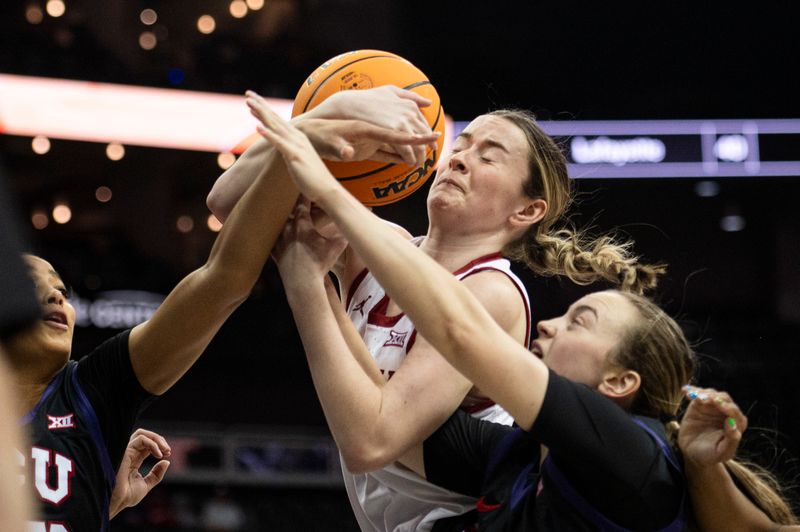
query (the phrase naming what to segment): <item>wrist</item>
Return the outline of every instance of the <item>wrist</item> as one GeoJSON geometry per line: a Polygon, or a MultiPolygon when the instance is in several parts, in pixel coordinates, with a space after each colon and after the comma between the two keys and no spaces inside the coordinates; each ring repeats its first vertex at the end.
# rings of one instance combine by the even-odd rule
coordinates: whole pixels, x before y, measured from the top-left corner
{"type": "Polygon", "coordinates": [[[317,205],[326,213],[330,216],[338,209],[341,209],[351,201],[358,202],[337,180],[330,180],[323,189],[319,191],[316,198],[311,201],[317,205]]]}
{"type": "Polygon", "coordinates": [[[325,294],[324,289],[324,279],[322,275],[312,274],[305,274],[298,272],[293,272],[290,278],[285,278],[282,276],[283,285],[287,300],[292,308],[296,305],[301,306],[307,305],[316,299],[320,293],[325,294]]]}
{"type": "Polygon", "coordinates": [[[728,476],[727,470],[722,462],[704,463],[692,460],[684,456],[684,467],[686,476],[690,483],[696,485],[714,481],[728,476]]]}

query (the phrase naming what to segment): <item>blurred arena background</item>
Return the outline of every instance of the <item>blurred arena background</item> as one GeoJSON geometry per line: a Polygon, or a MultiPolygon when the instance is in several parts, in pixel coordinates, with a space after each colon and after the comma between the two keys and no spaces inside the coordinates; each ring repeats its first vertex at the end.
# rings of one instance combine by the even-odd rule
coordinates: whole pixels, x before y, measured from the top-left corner
{"type": "MultiPolygon", "coordinates": [[[[789,482],[798,479],[800,450],[800,213],[800,116],[797,97],[798,36],[788,4],[733,6],[675,2],[617,4],[576,2],[324,0],[10,0],[0,3],[0,73],[239,95],[250,88],[272,98],[291,98],[307,74],[334,54],[361,48],[385,49],[407,57],[430,77],[456,125],[492,108],[527,107],[549,122],[570,155],[579,201],[573,209],[573,220],[606,229],[615,227],[637,240],[637,250],[648,259],[671,265],[657,296],[686,327],[702,358],[700,383],[727,389],[751,416],[745,449],[789,482]],[[673,122],[611,124],[611,120],[668,120],[673,122]],[[636,145],[656,158],[628,156],[636,145]],[[590,121],[585,130],[569,129],[577,121],[590,121]]],[[[118,516],[112,530],[356,530],[338,475],[338,456],[328,434],[277,275],[269,265],[250,299],[235,313],[194,368],[146,413],[141,425],[164,432],[173,444],[173,464],[165,482],[140,505],[118,516]]],[[[204,197],[231,157],[214,152],[92,142],[0,134],[0,160],[33,250],[49,258],[73,286],[82,320],[75,334],[75,356],[146,314],[181,276],[203,263],[214,237],[204,197]]],[[[536,320],[557,314],[584,289],[520,272],[530,291],[536,320]]],[[[377,212],[417,233],[425,232],[425,190],[377,212]]]]}

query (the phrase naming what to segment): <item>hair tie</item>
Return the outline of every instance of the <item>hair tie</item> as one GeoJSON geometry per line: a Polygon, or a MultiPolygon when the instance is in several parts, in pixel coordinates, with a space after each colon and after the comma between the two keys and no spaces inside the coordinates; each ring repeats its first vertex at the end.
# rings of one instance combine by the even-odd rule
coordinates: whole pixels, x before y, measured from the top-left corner
{"type": "Polygon", "coordinates": [[[658,419],[665,425],[670,423],[671,422],[678,422],[678,420],[677,416],[673,414],[663,413],[659,415],[658,419]]]}

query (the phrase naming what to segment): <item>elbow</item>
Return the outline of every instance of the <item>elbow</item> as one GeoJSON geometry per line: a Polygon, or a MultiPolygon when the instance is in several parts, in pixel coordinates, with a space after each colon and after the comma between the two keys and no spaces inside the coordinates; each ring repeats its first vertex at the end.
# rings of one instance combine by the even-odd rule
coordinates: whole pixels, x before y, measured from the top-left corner
{"type": "Polygon", "coordinates": [[[395,454],[390,452],[391,450],[377,446],[362,440],[357,445],[344,446],[340,446],[340,451],[342,459],[347,470],[353,474],[362,474],[381,469],[394,461],[399,457],[399,453],[395,454]]]}
{"type": "Polygon", "coordinates": [[[342,458],[347,471],[353,474],[364,474],[381,469],[391,463],[393,460],[385,460],[377,454],[370,455],[355,453],[346,453],[342,452],[342,458]]]}
{"type": "Polygon", "coordinates": [[[224,221],[230,213],[231,207],[225,200],[224,194],[220,190],[220,188],[216,184],[209,193],[206,199],[206,205],[211,212],[220,222],[224,222],[224,221]]]}
{"type": "Polygon", "coordinates": [[[465,314],[455,314],[442,316],[441,325],[444,333],[443,340],[443,345],[435,346],[440,353],[451,363],[456,358],[474,349],[476,339],[480,338],[482,332],[482,328],[466,318],[465,314]]]}

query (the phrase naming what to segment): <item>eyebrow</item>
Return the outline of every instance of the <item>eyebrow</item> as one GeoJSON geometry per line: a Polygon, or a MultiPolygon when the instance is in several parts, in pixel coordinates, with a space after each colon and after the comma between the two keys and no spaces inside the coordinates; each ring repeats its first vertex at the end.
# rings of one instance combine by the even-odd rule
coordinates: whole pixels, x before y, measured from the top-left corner
{"type": "MultiPolygon", "coordinates": [[[[509,150],[501,143],[495,140],[491,139],[487,139],[481,142],[481,144],[487,145],[490,147],[494,147],[499,149],[505,152],[510,154],[509,150]]],[[[473,141],[473,137],[471,133],[465,132],[461,132],[455,139],[462,138],[462,137],[471,142],[473,141]]]]}

